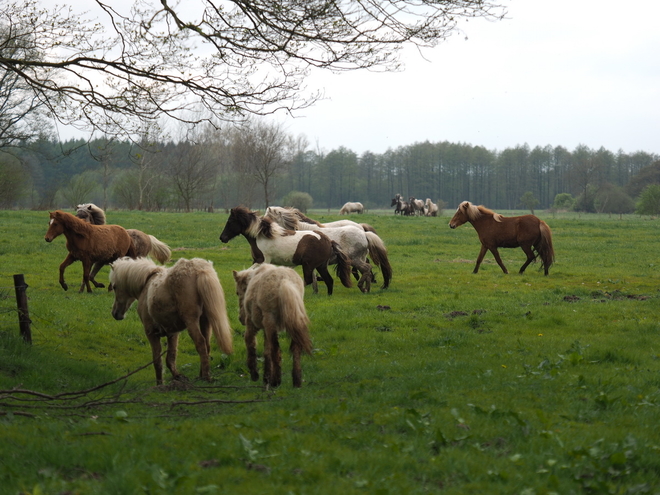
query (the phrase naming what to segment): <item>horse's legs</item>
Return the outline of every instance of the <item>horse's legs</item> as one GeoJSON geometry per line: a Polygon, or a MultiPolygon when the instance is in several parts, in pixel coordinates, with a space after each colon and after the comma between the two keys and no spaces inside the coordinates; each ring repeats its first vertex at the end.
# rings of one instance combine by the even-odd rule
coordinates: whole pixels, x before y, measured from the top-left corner
{"type": "Polygon", "coordinates": [[[502,260],[497,249],[497,247],[492,247],[494,248],[490,248],[490,250],[494,256],[496,261],[505,274],[508,274],[508,271],[504,265],[502,260]]]}
{"type": "Polygon", "coordinates": [[[210,368],[210,362],[208,349],[209,349],[206,336],[202,332],[199,325],[199,321],[196,317],[186,322],[186,327],[190,336],[194,343],[196,349],[200,358],[200,378],[207,381],[211,381],[210,368]]]}
{"type": "MultiPolygon", "coordinates": [[[[318,286],[317,286],[314,274],[314,268],[307,264],[302,265],[304,283],[307,285],[312,284],[313,289],[314,293],[318,293],[318,286]]],[[[320,270],[319,273],[320,275],[320,270]]]]}
{"type": "Polygon", "coordinates": [[[267,343],[264,355],[265,369],[270,372],[266,379],[266,370],[264,373],[264,378],[271,387],[278,387],[281,383],[281,349],[280,349],[276,322],[272,316],[268,315],[264,315],[264,331],[265,339],[267,343]]]}
{"type": "Polygon", "coordinates": [[[59,282],[61,286],[65,291],[68,290],[68,286],[65,282],[64,277],[64,272],[67,267],[77,260],[70,254],[68,254],[64,261],[61,264],[59,268],[59,282]]]}
{"type": "MultiPolygon", "coordinates": [[[[162,360],[161,355],[162,349],[161,345],[160,338],[153,334],[151,334],[145,327],[145,332],[151,346],[152,352],[152,356],[153,364],[156,376],[157,385],[162,385],[163,381],[162,374],[162,360]]],[[[169,343],[168,345],[168,362],[169,360],[169,343]]],[[[168,366],[169,368],[169,361],[168,366]]]]}
{"type": "Polygon", "coordinates": [[[83,281],[80,288],[79,292],[82,293],[85,287],[86,287],[88,293],[91,293],[92,291],[90,284],[90,278],[91,260],[87,259],[82,260],[83,270],[83,281]]]}
{"type": "MultiPolygon", "coordinates": [[[[178,380],[184,378],[178,371],[176,364],[177,352],[179,337],[180,334],[178,332],[167,336],[167,347],[166,364],[172,375],[175,380],[178,380]]],[[[159,343],[159,350],[160,348],[160,339],[158,339],[159,343]]],[[[162,363],[160,367],[162,374],[162,363]]]]}
{"type": "Polygon", "coordinates": [[[321,276],[327,287],[328,295],[332,295],[333,289],[334,281],[327,268],[326,264],[316,267],[316,269],[321,276]]]}
{"type": "Polygon", "coordinates": [[[96,288],[103,288],[106,286],[102,283],[99,283],[95,281],[95,277],[96,275],[104,265],[106,264],[100,261],[96,261],[98,262],[95,262],[90,273],[89,280],[93,283],[96,288]]]}
{"type": "Polygon", "coordinates": [[[251,318],[248,315],[245,322],[246,330],[244,337],[247,353],[247,365],[250,372],[251,380],[256,382],[259,378],[259,374],[257,366],[256,343],[256,335],[258,331],[252,322],[251,318]]]}
{"type": "Polygon", "coordinates": [[[295,343],[293,339],[292,339],[290,347],[290,351],[292,356],[293,365],[292,372],[292,381],[294,387],[301,387],[302,383],[301,356],[301,346],[295,343]]]}
{"type": "Polygon", "coordinates": [[[527,257],[527,259],[520,269],[519,274],[523,274],[525,270],[531,262],[532,263],[536,258],[536,256],[530,246],[526,245],[521,245],[522,250],[523,250],[527,257]]]}
{"type": "Polygon", "coordinates": [[[479,267],[482,262],[487,251],[487,248],[482,244],[480,252],[477,259],[475,267],[473,271],[474,274],[478,273],[479,267]]]}
{"type": "Polygon", "coordinates": [[[362,262],[358,260],[352,260],[353,269],[359,271],[361,275],[358,281],[358,288],[364,293],[370,292],[371,282],[373,280],[372,267],[368,263],[362,262]]]}

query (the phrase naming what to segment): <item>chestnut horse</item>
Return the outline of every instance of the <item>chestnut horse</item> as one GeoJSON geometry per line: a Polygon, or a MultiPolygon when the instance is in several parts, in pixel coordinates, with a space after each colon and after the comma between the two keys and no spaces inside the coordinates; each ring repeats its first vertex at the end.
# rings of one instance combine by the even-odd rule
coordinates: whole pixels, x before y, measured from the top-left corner
{"type": "Polygon", "coordinates": [[[115,298],[112,309],[112,317],[121,321],[134,301],[138,301],[138,313],[151,347],[157,385],[162,384],[161,337],[167,337],[167,352],[166,363],[175,380],[184,378],[176,368],[177,349],[180,332],[187,329],[200,357],[200,378],[210,381],[210,335],[214,334],[219,348],[228,355],[233,352],[232,331],[227,314],[224,292],[211,262],[198,258],[189,259],[180,258],[172,268],[156,265],[150,258],[121,258],[113,263],[110,274],[110,281],[114,289],[115,298]]]}
{"type": "Polygon", "coordinates": [[[477,273],[480,265],[487,251],[490,250],[504,273],[508,272],[502,261],[497,249],[499,247],[510,248],[521,247],[528,258],[520,269],[519,273],[523,273],[529,264],[535,261],[537,257],[541,259],[541,266],[546,276],[554,260],[554,254],[551,230],[546,223],[533,215],[527,215],[512,217],[505,217],[482,206],[476,206],[468,201],[464,201],[459,205],[455,214],[449,223],[450,228],[455,228],[467,222],[471,223],[477,232],[482,245],[473,273],[477,273]]]}
{"type": "Polygon", "coordinates": [[[334,282],[328,271],[327,266],[331,259],[337,259],[336,272],[343,285],[348,288],[352,286],[350,260],[335,241],[331,240],[319,230],[313,231],[296,231],[286,230],[271,219],[259,217],[256,212],[251,211],[241,206],[231,209],[229,217],[219,239],[225,244],[241,233],[251,245],[254,262],[264,262],[287,266],[302,266],[305,285],[313,284],[314,270],[318,271],[327,287],[328,295],[332,294],[334,282]]]}
{"type": "MultiPolygon", "coordinates": [[[[136,229],[126,229],[132,240],[135,252],[137,257],[145,257],[149,255],[153,256],[156,260],[162,264],[167,263],[171,257],[171,251],[168,245],[159,240],[153,236],[136,229]]],[[[106,224],[106,218],[104,210],[92,203],[85,203],[77,206],[76,216],[90,223],[97,225],[102,225],[106,224]]]]}
{"type": "Polygon", "coordinates": [[[50,242],[63,233],[66,238],[66,246],[69,253],[59,268],[59,282],[64,290],[69,290],[64,278],[64,270],[74,262],[80,260],[83,265],[83,281],[80,288],[80,293],[87,287],[87,292],[91,292],[90,281],[98,288],[105,286],[93,279],[103,265],[110,263],[123,256],[136,257],[134,248],[130,237],[124,228],[118,225],[94,225],[86,222],[67,212],[59,210],[50,213],[49,229],[45,235],[46,242],[50,242]]]}
{"type": "Polygon", "coordinates": [[[253,382],[259,379],[259,373],[257,367],[256,344],[256,335],[260,329],[264,329],[264,368],[263,383],[275,388],[281,384],[281,353],[277,332],[286,332],[291,339],[290,350],[293,360],[292,378],[294,388],[302,385],[301,352],[312,354],[312,345],[308,328],[309,322],[304,303],[304,283],[298,274],[291,268],[264,263],[239,272],[233,271],[239,303],[239,318],[242,324],[246,326],[245,339],[247,351],[247,363],[253,382]]]}

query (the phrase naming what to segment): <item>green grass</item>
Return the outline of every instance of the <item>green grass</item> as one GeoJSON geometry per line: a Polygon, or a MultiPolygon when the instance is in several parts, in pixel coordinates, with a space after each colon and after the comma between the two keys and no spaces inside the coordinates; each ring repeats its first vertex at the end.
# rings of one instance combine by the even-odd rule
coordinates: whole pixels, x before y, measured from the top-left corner
{"type": "MultiPolygon", "coordinates": [[[[372,224],[387,244],[394,275],[390,289],[363,294],[335,283],[335,295],[305,293],[315,353],[303,359],[303,388],[291,388],[289,355],[284,354],[282,387],[270,391],[249,380],[231,272],[251,266],[248,244],[241,236],[224,245],[218,239],[226,214],[108,212],[108,221],[153,234],[174,248],[174,258],[197,256],[212,260],[222,282],[235,335],[235,355],[225,357],[213,349],[213,383],[198,383],[199,359],[188,336],[181,336],[178,367],[192,379],[188,387],[169,384],[157,389],[151,366],[91,392],[149,363],[150,351],[134,308],[121,323],[111,318],[112,295],[103,290],[79,295],[80,263],[68,267],[66,278],[72,288],[66,293],[58,284],[58,266],[66,254],[63,238],[46,244],[47,212],[0,212],[0,493],[158,494],[163,493],[411,493],[476,494],[657,493],[660,489],[660,427],[657,420],[660,403],[660,253],[658,220],[567,214],[541,215],[552,227],[557,258],[547,278],[533,264],[522,277],[517,272],[525,257],[520,249],[500,250],[510,275],[504,275],[489,254],[477,275],[471,274],[480,245],[472,226],[449,230],[447,218],[399,218],[386,211],[351,218],[372,224]],[[12,283],[14,273],[24,273],[28,288],[33,346],[20,342],[12,283]],[[28,396],[15,388],[43,394],[28,396]]],[[[339,217],[320,211],[309,214],[322,221],[339,217]]],[[[96,278],[107,282],[107,268],[96,278]]]]}

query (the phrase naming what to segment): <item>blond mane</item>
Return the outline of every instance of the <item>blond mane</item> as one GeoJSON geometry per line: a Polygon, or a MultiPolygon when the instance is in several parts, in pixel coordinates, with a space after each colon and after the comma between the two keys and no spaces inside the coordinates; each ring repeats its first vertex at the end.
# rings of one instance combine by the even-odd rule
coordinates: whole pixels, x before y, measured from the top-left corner
{"type": "Polygon", "coordinates": [[[496,222],[502,222],[502,215],[491,210],[482,205],[477,206],[472,204],[468,201],[464,201],[461,205],[465,212],[468,217],[469,221],[475,221],[479,219],[482,215],[491,215],[496,222]]]}
{"type": "Polygon", "coordinates": [[[161,272],[165,272],[166,268],[155,264],[150,258],[143,258],[133,259],[128,257],[124,257],[117,260],[111,264],[111,271],[109,275],[109,280],[113,287],[118,287],[135,297],[139,295],[151,275],[161,272]]]}

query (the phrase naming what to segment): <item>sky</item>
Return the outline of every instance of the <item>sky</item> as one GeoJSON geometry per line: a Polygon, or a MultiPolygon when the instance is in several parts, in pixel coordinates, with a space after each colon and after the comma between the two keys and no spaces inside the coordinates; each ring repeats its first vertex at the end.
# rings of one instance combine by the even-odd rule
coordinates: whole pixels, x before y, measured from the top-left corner
{"type": "Polygon", "coordinates": [[[404,56],[405,70],[397,73],[375,73],[363,71],[343,74],[314,73],[307,82],[308,87],[324,90],[326,99],[298,113],[296,118],[278,118],[292,135],[305,135],[313,149],[329,151],[343,146],[359,154],[368,151],[378,153],[423,141],[464,143],[497,151],[525,144],[531,146],[562,146],[572,151],[578,145],[630,153],[638,151],[660,154],[660,30],[657,26],[660,4],[655,0],[630,0],[624,3],[610,0],[504,0],[508,10],[507,19],[495,22],[477,19],[460,24],[461,32],[434,48],[420,53],[409,49],[404,56]]]}

